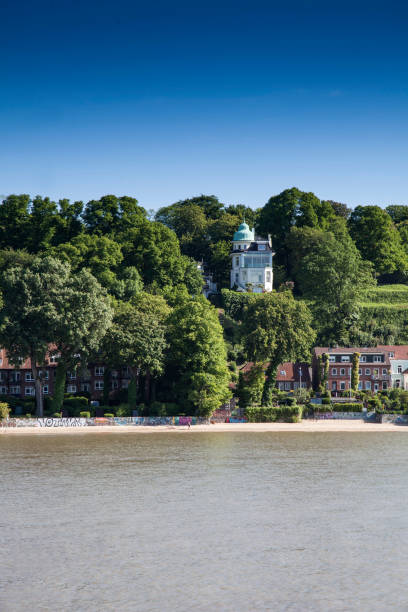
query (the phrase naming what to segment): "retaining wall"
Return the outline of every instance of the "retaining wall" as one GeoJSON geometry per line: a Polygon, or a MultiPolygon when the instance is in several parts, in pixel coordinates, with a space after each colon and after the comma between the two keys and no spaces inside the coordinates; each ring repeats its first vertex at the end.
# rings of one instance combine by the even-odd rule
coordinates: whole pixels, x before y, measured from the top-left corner
{"type": "Polygon", "coordinates": [[[153,426],[164,425],[185,426],[189,424],[193,426],[197,424],[205,424],[210,423],[208,419],[200,417],[104,417],[86,418],[69,417],[65,418],[11,418],[4,421],[0,421],[0,428],[27,427],[81,427],[104,426],[153,426]]]}

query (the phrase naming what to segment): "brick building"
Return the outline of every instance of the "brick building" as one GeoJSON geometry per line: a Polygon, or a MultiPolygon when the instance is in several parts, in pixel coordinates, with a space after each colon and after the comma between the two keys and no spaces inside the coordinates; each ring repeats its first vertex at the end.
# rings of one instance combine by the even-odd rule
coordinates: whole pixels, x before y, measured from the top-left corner
{"type": "Polygon", "coordinates": [[[359,389],[375,392],[393,387],[407,388],[408,378],[405,372],[408,368],[408,345],[380,345],[376,347],[360,347],[340,348],[316,347],[313,351],[312,361],[313,377],[313,387],[317,386],[319,377],[318,376],[319,358],[326,352],[329,356],[328,388],[333,396],[337,396],[351,389],[351,380],[353,353],[359,353],[359,389]]]}

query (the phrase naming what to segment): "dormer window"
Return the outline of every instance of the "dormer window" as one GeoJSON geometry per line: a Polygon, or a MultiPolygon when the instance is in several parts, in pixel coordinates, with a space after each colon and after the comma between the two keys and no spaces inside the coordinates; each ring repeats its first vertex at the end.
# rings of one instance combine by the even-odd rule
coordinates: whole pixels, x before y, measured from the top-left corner
{"type": "Polygon", "coordinates": [[[259,244],[258,246],[258,250],[260,251],[262,250],[266,250],[266,245],[262,244],[259,244]]]}
{"type": "Polygon", "coordinates": [[[286,376],[286,371],[285,370],[281,370],[280,373],[280,375],[285,376],[286,376]]]}

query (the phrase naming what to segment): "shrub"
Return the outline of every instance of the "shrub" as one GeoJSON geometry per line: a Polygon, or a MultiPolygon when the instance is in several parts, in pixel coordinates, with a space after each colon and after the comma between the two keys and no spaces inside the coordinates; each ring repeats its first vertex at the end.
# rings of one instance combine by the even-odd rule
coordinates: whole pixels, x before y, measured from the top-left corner
{"type": "Polygon", "coordinates": [[[30,413],[28,413],[24,416],[27,418],[32,418],[32,414],[30,413]]]}
{"type": "Polygon", "coordinates": [[[6,419],[9,417],[10,409],[8,404],[4,402],[0,402],[0,420],[6,419]]]}
{"type": "Polygon", "coordinates": [[[249,422],[275,422],[279,421],[288,422],[300,422],[302,415],[302,407],[295,405],[289,406],[274,406],[264,407],[254,406],[248,407],[245,411],[245,416],[249,422]]]}
{"type": "Polygon", "coordinates": [[[71,416],[76,416],[82,411],[86,410],[89,404],[88,398],[79,396],[69,396],[64,399],[63,404],[63,408],[67,409],[71,416]]]}
{"type": "Polygon", "coordinates": [[[55,418],[60,418],[62,417],[62,413],[60,412],[56,412],[52,414],[52,417],[55,418]]]}
{"type": "Polygon", "coordinates": [[[338,412],[361,412],[363,407],[362,403],[353,403],[349,402],[351,403],[337,403],[332,406],[333,411],[338,412]]]}
{"type": "Polygon", "coordinates": [[[104,417],[110,418],[114,418],[114,414],[112,413],[104,413],[104,417]]]}
{"type": "Polygon", "coordinates": [[[91,413],[88,411],[82,411],[79,413],[79,417],[84,418],[88,418],[88,420],[91,416],[91,413]]]}
{"type": "Polygon", "coordinates": [[[128,403],[122,403],[117,406],[116,411],[116,415],[119,417],[126,417],[131,416],[131,409],[128,403]]]}
{"type": "Polygon", "coordinates": [[[323,397],[322,400],[322,404],[325,405],[330,405],[331,403],[331,399],[327,397],[323,397]]]}

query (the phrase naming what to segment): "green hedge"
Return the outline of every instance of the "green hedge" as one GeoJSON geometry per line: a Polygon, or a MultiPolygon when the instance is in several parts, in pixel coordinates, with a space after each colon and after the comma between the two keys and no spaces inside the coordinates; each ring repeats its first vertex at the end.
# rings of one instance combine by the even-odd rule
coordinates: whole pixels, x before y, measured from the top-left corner
{"type": "Polygon", "coordinates": [[[79,413],[79,417],[84,418],[89,418],[91,417],[91,413],[88,411],[83,411],[79,413]]]}
{"type": "Polygon", "coordinates": [[[332,404],[332,411],[337,412],[361,412],[363,407],[364,406],[360,403],[334,403],[336,404],[332,404]]]}
{"type": "Polygon", "coordinates": [[[293,405],[289,406],[271,406],[269,407],[253,406],[246,408],[245,413],[246,419],[250,422],[299,422],[302,417],[302,407],[297,405],[293,405]]]}

